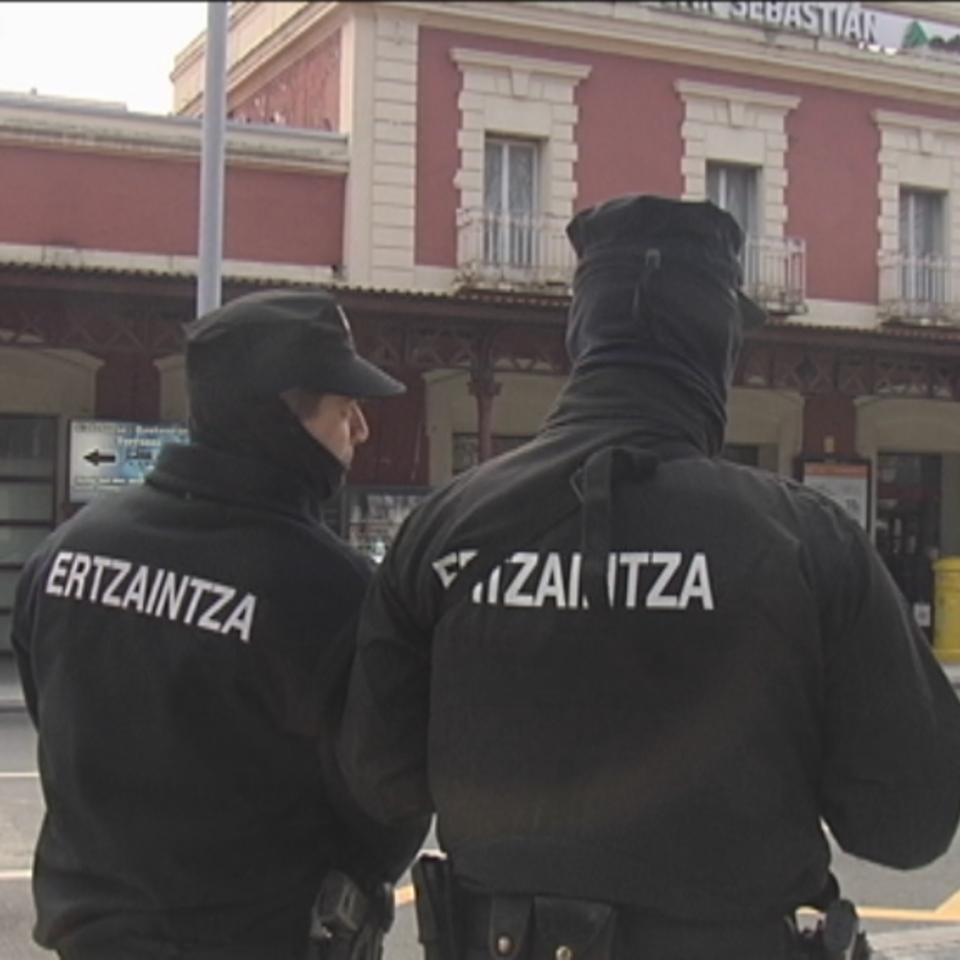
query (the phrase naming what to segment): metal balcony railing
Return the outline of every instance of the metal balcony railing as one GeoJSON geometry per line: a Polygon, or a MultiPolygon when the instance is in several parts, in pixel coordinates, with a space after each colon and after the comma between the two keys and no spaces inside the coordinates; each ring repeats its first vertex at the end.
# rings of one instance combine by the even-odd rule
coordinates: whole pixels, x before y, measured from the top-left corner
{"type": "MultiPolygon", "coordinates": [[[[458,216],[458,278],[461,283],[474,287],[491,286],[517,289],[555,286],[568,289],[572,281],[576,258],[565,232],[566,218],[492,213],[480,210],[460,210],[458,216]]],[[[748,237],[743,252],[744,290],[768,310],[777,313],[796,313],[805,310],[805,243],[801,239],[748,237]]]]}
{"type": "Polygon", "coordinates": [[[569,287],[575,267],[575,256],[565,232],[566,219],[543,215],[502,214],[480,210],[461,210],[458,214],[458,279],[469,286],[547,287],[552,286],[569,287]]]}
{"type": "Polygon", "coordinates": [[[775,238],[746,236],[742,256],[744,280],[743,286],[746,293],[770,312],[778,314],[792,314],[805,312],[806,284],[806,261],[805,240],[797,238],[775,238]]]}
{"type": "Polygon", "coordinates": [[[896,253],[882,253],[879,258],[880,276],[879,314],[882,319],[918,323],[960,323],[960,260],[933,256],[914,257],[896,253]]]}

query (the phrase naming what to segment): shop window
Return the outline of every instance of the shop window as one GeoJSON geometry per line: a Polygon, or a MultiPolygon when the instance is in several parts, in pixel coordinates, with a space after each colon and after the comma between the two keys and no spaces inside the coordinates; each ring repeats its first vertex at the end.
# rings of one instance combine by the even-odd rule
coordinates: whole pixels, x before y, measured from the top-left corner
{"type": "Polygon", "coordinates": [[[485,145],[484,168],[484,255],[486,263],[516,267],[530,267],[536,264],[536,237],[538,144],[532,141],[509,140],[487,137],[485,145]]]}
{"type": "Polygon", "coordinates": [[[932,564],[939,554],[939,541],[941,498],[941,459],[938,455],[920,454],[884,453],[878,455],[876,546],[889,570],[911,607],[918,622],[930,636],[934,581],[932,564]]]}
{"type": "Polygon", "coordinates": [[[23,565],[33,551],[54,527],[55,503],[56,419],[52,417],[36,417],[21,415],[0,415],[0,649],[10,649],[10,621],[16,583],[23,565]]]}
{"type": "Polygon", "coordinates": [[[323,522],[356,549],[378,562],[382,560],[406,517],[431,491],[426,487],[348,487],[341,490],[336,497],[324,504],[323,522]]]}
{"type": "Polygon", "coordinates": [[[902,258],[901,296],[904,300],[922,303],[945,303],[948,299],[947,285],[949,280],[949,273],[944,262],[944,220],[945,194],[938,192],[913,189],[901,189],[899,211],[899,245],[902,258]]]}

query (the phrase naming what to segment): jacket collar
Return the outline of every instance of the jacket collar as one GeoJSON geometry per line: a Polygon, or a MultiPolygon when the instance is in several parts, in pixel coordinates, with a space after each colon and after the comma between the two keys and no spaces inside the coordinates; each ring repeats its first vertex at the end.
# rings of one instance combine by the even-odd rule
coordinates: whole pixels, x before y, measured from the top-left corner
{"type": "Polygon", "coordinates": [[[291,474],[266,464],[198,444],[168,444],[161,450],[154,469],[147,475],[146,482],[156,488],[187,498],[195,498],[273,511],[316,523],[319,503],[306,484],[291,474]]]}
{"type": "Polygon", "coordinates": [[[601,366],[575,368],[543,425],[542,435],[548,436],[559,430],[581,427],[603,435],[604,442],[628,443],[657,451],[661,447],[693,454],[712,456],[720,451],[723,441],[722,430],[695,396],[654,367],[606,364],[601,366]]]}

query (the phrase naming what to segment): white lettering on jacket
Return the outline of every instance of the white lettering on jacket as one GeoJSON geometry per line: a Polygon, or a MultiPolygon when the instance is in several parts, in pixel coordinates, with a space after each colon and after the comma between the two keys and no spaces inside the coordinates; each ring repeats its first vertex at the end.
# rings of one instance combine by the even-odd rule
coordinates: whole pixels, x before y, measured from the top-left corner
{"type": "MultiPolygon", "coordinates": [[[[682,611],[695,607],[708,611],[716,609],[707,555],[701,551],[687,554],[676,551],[629,551],[609,554],[607,566],[607,593],[611,608],[682,611]]],[[[518,551],[492,570],[485,580],[475,584],[471,593],[472,602],[479,605],[524,608],[552,607],[562,610],[589,609],[589,604],[581,583],[582,557],[577,551],[569,555],[552,552],[518,551]]],[[[452,551],[432,564],[444,589],[448,589],[477,554],[476,550],[452,551]]]]}
{"type": "Polygon", "coordinates": [[[49,595],[91,603],[163,619],[222,635],[235,634],[244,642],[249,642],[258,598],[251,593],[240,594],[237,588],[198,577],[111,557],[61,550],[55,556],[46,580],[45,591],[49,595]]]}

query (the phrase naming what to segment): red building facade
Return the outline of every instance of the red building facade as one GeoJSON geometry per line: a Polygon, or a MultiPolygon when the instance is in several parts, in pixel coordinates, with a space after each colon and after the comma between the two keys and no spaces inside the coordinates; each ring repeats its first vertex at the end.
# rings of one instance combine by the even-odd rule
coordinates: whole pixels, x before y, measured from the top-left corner
{"type": "MultiPolygon", "coordinates": [[[[268,285],[315,284],[340,291],[363,350],[409,384],[406,397],[373,406],[373,440],[362,449],[334,522],[360,546],[378,551],[415,498],[470,464],[534,433],[567,372],[562,337],[573,261],[562,230],[573,212],[616,194],[642,192],[716,201],[738,216],[748,236],[744,265],[748,289],[771,309],[772,322],[748,338],[731,403],[727,455],[832,489],[870,529],[923,620],[932,598],[931,559],[960,553],[960,62],[941,42],[960,31],[942,4],[231,3],[223,298],[268,285]]],[[[180,54],[174,72],[177,116],[162,118],[28,97],[0,101],[0,436],[0,484],[14,492],[0,527],[12,544],[0,562],[0,622],[22,557],[36,538],[79,506],[71,496],[71,424],[81,419],[181,423],[185,421],[180,327],[194,310],[203,39],[180,54]]]]}

